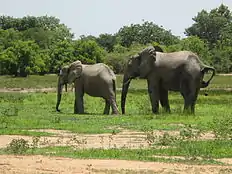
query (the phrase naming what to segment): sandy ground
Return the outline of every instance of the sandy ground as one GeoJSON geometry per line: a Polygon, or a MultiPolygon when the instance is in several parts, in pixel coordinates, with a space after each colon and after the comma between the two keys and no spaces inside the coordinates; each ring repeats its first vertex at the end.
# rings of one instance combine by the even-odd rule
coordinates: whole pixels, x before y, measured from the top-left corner
{"type": "MultiPolygon", "coordinates": [[[[37,88],[0,88],[0,93],[27,93],[33,93],[37,92],[44,93],[52,92],[56,92],[58,90],[55,88],[39,88],[41,89],[37,88]]],[[[209,90],[214,91],[215,89],[215,91],[219,90],[232,91],[232,88],[212,88],[209,90]]],[[[201,91],[206,91],[209,89],[205,88],[202,88],[201,91]]],[[[118,88],[115,90],[120,91],[122,90],[122,88],[118,88]]],[[[68,88],[68,92],[70,92],[73,90],[69,89],[68,88]]]]}
{"type": "Polygon", "coordinates": [[[3,174],[58,174],[68,174],[91,173],[134,173],[144,173],[181,174],[186,174],[184,173],[193,174],[199,174],[228,173],[232,173],[232,166],[202,165],[192,165],[172,163],[150,162],[131,161],[121,160],[110,160],[90,159],[84,160],[59,157],[39,156],[26,156],[0,155],[0,173],[3,174]]]}
{"type": "MultiPolygon", "coordinates": [[[[173,131],[155,130],[151,133],[139,132],[121,129],[121,132],[114,134],[110,133],[102,134],[84,134],[72,133],[68,131],[48,129],[38,129],[36,130],[30,130],[32,131],[53,133],[55,136],[43,136],[39,138],[39,142],[38,147],[55,146],[72,146],[76,148],[100,148],[104,149],[115,148],[128,148],[133,149],[144,148],[148,148],[152,142],[152,138],[148,138],[151,134],[157,141],[159,136],[163,136],[165,132],[172,136],[179,137],[179,131],[173,131]]],[[[0,148],[4,148],[14,139],[18,139],[22,138],[26,140],[31,144],[33,140],[33,136],[10,135],[0,135],[0,148]]],[[[198,139],[213,139],[215,135],[210,132],[201,135],[198,139]]],[[[166,148],[161,146],[157,146],[157,148],[166,148]]]]}
{"type": "MultiPolygon", "coordinates": [[[[0,174],[53,174],[57,173],[61,174],[66,173],[66,174],[87,173],[105,173],[109,174],[124,173],[130,174],[141,173],[163,173],[167,174],[170,173],[174,174],[178,173],[232,173],[232,163],[232,159],[221,159],[220,161],[225,163],[225,166],[213,165],[192,165],[172,163],[150,162],[131,161],[119,160],[111,160],[89,159],[84,160],[59,157],[43,156],[38,155],[36,156],[24,156],[4,155],[0,155],[0,174]]],[[[43,130],[30,130],[33,131],[40,131],[54,133],[55,135],[51,137],[41,137],[39,143],[39,147],[48,146],[58,146],[71,145],[77,148],[129,148],[144,148],[149,146],[145,132],[137,132],[126,130],[122,130],[122,132],[114,135],[110,134],[99,134],[95,135],[81,134],[75,134],[68,131],[45,129],[43,130]]],[[[12,139],[24,138],[30,142],[32,141],[32,137],[28,136],[4,135],[0,135],[0,148],[6,147],[12,139]]],[[[212,133],[207,133],[200,138],[203,139],[210,139],[214,138],[212,133]]],[[[162,136],[166,131],[154,131],[154,136],[162,136]]],[[[178,136],[178,132],[170,132],[169,130],[168,134],[178,136]]],[[[175,157],[161,156],[164,158],[184,158],[182,157],[175,157]]],[[[157,157],[162,157],[160,156],[154,156],[157,157]]]]}

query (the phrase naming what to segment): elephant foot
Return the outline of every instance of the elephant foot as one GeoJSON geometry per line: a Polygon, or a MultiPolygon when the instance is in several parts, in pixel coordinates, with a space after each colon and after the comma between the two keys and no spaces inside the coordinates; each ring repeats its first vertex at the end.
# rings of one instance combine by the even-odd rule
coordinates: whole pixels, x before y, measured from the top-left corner
{"type": "Polygon", "coordinates": [[[164,109],[164,112],[170,114],[171,114],[171,110],[169,109],[164,109]]]}
{"type": "Polygon", "coordinates": [[[159,111],[157,110],[152,110],[152,113],[155,114],[159,114],[159,111]]]}
{"type": "Polygon", "coordinates": [[[119,112],[112,112],[111,115],[119,115],[119,112]]]}
{"type": "Polygon", "coordinates": [[[189,108],[188,109],[184,109],[183,112],[184,114],[189,115],[195,115],[195,112],[193,111],[189,108]]]}
{"type": "Polygon", "coordinates": [[[84,111],[74,111],[74,114],[85,114],[84,111]]]}

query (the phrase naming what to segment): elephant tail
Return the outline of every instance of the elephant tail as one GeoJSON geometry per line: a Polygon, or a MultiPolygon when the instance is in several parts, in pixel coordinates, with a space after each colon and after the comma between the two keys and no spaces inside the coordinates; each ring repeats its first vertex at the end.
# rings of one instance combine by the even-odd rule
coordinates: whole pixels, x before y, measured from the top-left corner
{"type": "Polygon", "coordinates": [[[204,78],[204,74],[209,71],[212,71],[212,74],[210,78],[207,82],[203,81],[202,80],[201,87],[202,88],[206,88],[209,84],[212,79],[215,75],[215,69],[213,67],[205,66],[201,69],[201,72],[203,75],[204,78]]]}

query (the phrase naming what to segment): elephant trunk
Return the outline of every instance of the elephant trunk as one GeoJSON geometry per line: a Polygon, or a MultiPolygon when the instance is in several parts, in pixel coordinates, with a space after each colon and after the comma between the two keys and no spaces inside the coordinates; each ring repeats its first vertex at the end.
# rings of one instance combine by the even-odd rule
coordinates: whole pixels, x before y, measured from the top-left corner
{"type": "Polygon", "coordinates": [[[123,85],[121,95],[121,106],[122,114],[125,114],[125,106],[126,98],[128,90],[130,84],[131,78],[130,78],[126,75],[124,75],[123,80],[123,85]]]}
{"type": "Polygon", "coordinates": [[[67,93],[67,84],[65,84],[67,83],[63,84],[60,83],[60,79],[58,80],[57,91],[57,100],[56,107],[56,111],[60,112],[59,107],[62,95],[62,93],[63,85],[65,85],[65,89],[67,93]]]}

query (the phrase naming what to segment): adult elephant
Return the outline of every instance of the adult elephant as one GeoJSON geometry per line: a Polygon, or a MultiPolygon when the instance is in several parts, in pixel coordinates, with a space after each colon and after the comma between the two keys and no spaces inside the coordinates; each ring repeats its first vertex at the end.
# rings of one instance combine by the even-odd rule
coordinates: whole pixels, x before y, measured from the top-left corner
{"type": "Polygon", "coordinates": [[[105,105],[104,114],[109,114],[111,105],[112,110],[112,114],[119,114],[116,102],[116,87],[115,80],[116,82],[116,77],[113,71],[106,65],[102,63],[99,63],[91,65],[82,64],[81,61],[78,60],[67,66],[64,66],[60,72],[58,80],[57,95],[57,99],[56,110],[60,112],[59,107],[61,99],[63,85],[68,84],[74,83],[75,92],[74,113],[77,114],[84,114],[84,109],[83,102],[84,92],[91,96],[96,97],[101,97],[105,99],[105,105]]]}
{"type": "Polygon", "coordinates": [[[195,110],[195,104],[200,88],[204,88],[207,87],[215,74],[215,69],[204,64],[200,60],[197,55],[189,51],[181,51],[169,53],[157,52],[154,47],[150,46],[141,51],[140,53],[132,57],[128,60],[124,74],[123,80],[123,84],[121,96],[121,104],[122,114],[125,114],[125,109],[126,97],[131,79],[138,77],[145,79],[147,79],[148,91],[150,98],[153,113],[159,113],[159,101],[164,109],[170,113],[170,107],[168,99],[168,91],[179,91],[184,99],[184,111],[186,111],[194,114],[195,110]],[[206,82],[203,80],[204,74],[209,71],[213,71],[212,75],[208,81],[206,82]]]}

